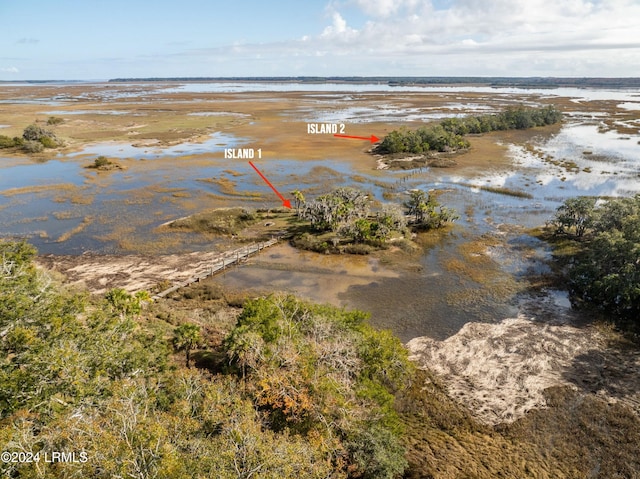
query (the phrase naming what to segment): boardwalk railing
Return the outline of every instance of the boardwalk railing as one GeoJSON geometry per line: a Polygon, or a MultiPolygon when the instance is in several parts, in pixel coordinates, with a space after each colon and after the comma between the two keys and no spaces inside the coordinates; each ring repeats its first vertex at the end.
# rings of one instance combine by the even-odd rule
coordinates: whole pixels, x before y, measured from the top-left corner
{"type": "Polygon", "coordinates": [[[158,293],[151,298],[154,300],[160,299],[177,290],[204,279],[226,269],[247,259],[250,255],[258,253],[264,249],[276,243],[278,239],[277,237],[265,242],[255,243],[230,251],[225,252],[215,259],[206,270],[172,286],[158,293]]]}

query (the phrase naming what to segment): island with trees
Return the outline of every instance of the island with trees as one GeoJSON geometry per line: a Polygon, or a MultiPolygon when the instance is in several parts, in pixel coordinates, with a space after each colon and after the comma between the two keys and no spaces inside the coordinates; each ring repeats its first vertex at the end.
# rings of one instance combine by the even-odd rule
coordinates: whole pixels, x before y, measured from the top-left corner
{"type": "Polygon", "coordinates": [[[391,160],[403,159],[412,155],[419,155],[411,159],[410,168],[425,164],[429,166],[448,166],[451,162],[442,162],[442,154],[451,154],[466,151],[471,145],[465,135],[478,134],[504,130],[521,129],[557,124],[562,118],[562,113],[552,105],[538,107],[527,107],[521,106],[511,107],[499,113],[453,118],[447,118],[434,124],[426,125],[414,130],[406,128],[391,131],[382,141],[370,151],[375,154],[384,156],[388,164],[407,167],[406,162],[395,162],[391,160]]]}
{"type": "Polygon", "coordinates": [[[442,228],[459,218],[455,211],[440,204],[436,193],[415,189],[408,191],[406,200],[401,204],[392,202],[381,203],[373,199],[369,193],[353,187],[342,187],[308,200],[300,190],[290,192],[295,201],[293,210],[282,208],[253,210],[246,208],[220,208],[172,221],[163,226],[164,231],[191,231],[207,235],[226,236],[242,241],[268,240],[258,225],[269,225],[276,229],[278,235],[288,239],[294,247],[326,254],[368,254],[388,247],[393,243],[411,242],[412,235],[418,232],[442,228]]]}

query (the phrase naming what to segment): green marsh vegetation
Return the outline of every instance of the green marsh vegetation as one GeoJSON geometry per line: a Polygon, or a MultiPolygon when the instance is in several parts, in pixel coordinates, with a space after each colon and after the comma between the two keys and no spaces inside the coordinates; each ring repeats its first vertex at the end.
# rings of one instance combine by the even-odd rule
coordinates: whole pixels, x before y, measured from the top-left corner
{"type": "Polygon", "coordinates": [[[120,170],[125,169],[120,164],[107,158],[106,156],[101,155],[94,159],[94,162],[84,167],[90,169],[94,169],[100,171],[120,170]]]}
{"type": "Polygon", "coordinates": [[[50,116],[47,120],[46,124],[50,126],[60,125],[60,124],[64,123],[64,119],[60,117],[52,116],[50,116]]]}
{"type": "Polygon", "coordinates": [[[256,212],[245,208],[235,207],[237,208],[223,208],[200,213],[173,221],[166,226],[170,229],[192,231],[196,232],[223,235],[236,235],[243,229],[256,223],[260,219],[260,215],[256,212]]]}

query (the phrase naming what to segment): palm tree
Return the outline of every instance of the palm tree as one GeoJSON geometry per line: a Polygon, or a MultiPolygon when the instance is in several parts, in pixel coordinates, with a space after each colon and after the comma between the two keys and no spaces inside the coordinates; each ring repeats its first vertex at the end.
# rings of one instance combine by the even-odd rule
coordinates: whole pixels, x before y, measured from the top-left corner
{"type": "Polygon", "coordinates": [[[198,346],[202,342],[202,338],[199,326],[192,324],[185,323],[175,328],[174,333],[173,344],[176,351],[184,350],[186,354],[186,367],[190,368],[190,353],[193,348],[198,346]]]}
{"type": "Polygon", "coordinates": [[[105,298],[112,310],[118,313],[122,319],[130,315],[139,315],[141,312],[145,302],[151,301],[151,297],[147,291],[139,291],[132,295],[122,288],[114,288],[106,293],[105,298]]]}
{"type": "Polygon", "coordinates": [[[301,205],[305,203],[305,198],[301,191],[297,190],[292,190],[291,193],[295,200],[296,210],[296,215],[299,216],[300,214],[300,209],[301,205]]]}

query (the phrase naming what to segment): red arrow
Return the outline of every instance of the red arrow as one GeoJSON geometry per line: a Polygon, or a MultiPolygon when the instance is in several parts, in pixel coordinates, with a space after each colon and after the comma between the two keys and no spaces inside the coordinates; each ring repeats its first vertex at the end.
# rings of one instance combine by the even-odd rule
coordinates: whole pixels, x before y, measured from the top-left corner
{"type": "Polygon", "coordinates": [[[258,174],[283,202],[283,207],[291,209],[292,207],[290,201],[290,200],[285,199],[269,181],[258,169],[250,160],[249,163],[252,167],[258,174]]]}
{"type": "Polygon", "coordinates": [[[369,140],[372,144],[380,140],[376,136],[372,135],[369,137],[353,136],[338,134],[334,134],[334,137],[347,138],[354,139],[369,140]]]}

